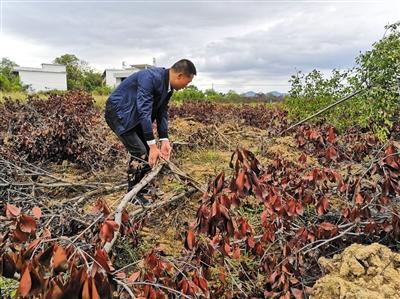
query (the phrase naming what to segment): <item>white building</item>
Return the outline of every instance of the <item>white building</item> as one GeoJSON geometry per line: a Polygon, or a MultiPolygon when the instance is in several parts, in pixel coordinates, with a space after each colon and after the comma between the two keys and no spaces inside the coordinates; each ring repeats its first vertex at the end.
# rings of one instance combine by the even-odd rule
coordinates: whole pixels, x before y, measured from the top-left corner
{"type": "Polygon", "coordinates": [[[141,70],[153,67],[152,65],[148,64],[135,64],[128,67],[125,66],[124,62],[121,69],[105,69],[105,70],[102,75],[103,77],[103,84],[113,88],[117,86],[126,78],[132,74],[141,70]]]}
{"type": "Polygon", "coordinates": [[[28,85],[28,91],[33,92],[53,90],[67,90],[67,79],[66,66],[58,64],[51,64],[43,63],[42,68],[20,67],[16,67],[12,70],[18,74],[19,78],[23,85],[28,85]]]}

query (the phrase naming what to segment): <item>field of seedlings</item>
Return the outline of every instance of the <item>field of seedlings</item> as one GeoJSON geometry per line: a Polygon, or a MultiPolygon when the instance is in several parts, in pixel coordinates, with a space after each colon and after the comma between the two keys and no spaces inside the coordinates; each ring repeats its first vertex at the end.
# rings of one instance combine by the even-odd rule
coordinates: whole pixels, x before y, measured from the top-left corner
{"type": "Polygon", "coordinates": [[[352,298],[400,298],[400,255],[394,252],[399,250],[400,214],[400,124],[394,124],[387,141],[382,142],[369,130],[353,127],[341,133],[322,118],[319,123],[302,125],[284,134],[279,134],[291,125],[286,111],[278,106],[235,104],[218,104],[214,102],[189,102],[170,108],[170,138],[173,143],[172,161],[160,161],[136,188],[127,193],[126,174],[129,158],[124,148],[105,123],[102,111],[95,107],[91,96],[81,92],[70,92],[63,95],[51,95],[45,100],[31,97],[22,101],[6,97],[0,106],[0,285],[2,298],[75,298],[338,298],[345,293],[352,298]],[[151,203],[147,206],[133,204],[137,191],[146,185],[150,191],[145,196],[151,203]]]}

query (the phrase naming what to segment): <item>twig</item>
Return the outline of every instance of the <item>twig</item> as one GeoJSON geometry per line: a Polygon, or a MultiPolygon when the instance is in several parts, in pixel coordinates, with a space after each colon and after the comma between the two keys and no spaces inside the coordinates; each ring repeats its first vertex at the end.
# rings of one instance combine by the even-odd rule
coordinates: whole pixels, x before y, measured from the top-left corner
{"type": "MultiPolygon", "coordinates": [[[[380,159],[377,159],[378,156],[383,149],[387,146],[388,142],[386,142],[377,152],[374,158],[371,162],[369,166],[359,178],[357,184],[356,182],[355,188],[356,188],[360,185],[362,180],[365,176],[372,168],[374,164],[380,161],[380,159]]],[[[356,192],[355,191],[352,198],[352,202],[355,203],[356,192]]]]}
{"type": "Polygon", "coordinates": [[[192,185],[200,191],[204,193],[207,191],[203,188],[202,188],[200,183],[189,175],[187,174],[183,171],[177,166],[172,162],[161,158],[168,166],[171,171],[177,175],[181,177],[190,181],[191,181],[192,185]]]}
{"type": "Polygon", "coordinates": [[[87,192],[78,196],[68,199],[62,202],[63,203],[76,202],[75,204],[79,204],[84,200],[87,198],[92,196],[110,192],[118,191],[127,187],[127,186],[126,182],[125,184],[117,185],[118,186],[105,187],[87,192]]]}
{"type": "MultiPolygon", "coordinates": [[[[166,259],[172,263],[176,263],[176,264],[180,263],[184,264],[182,271],[185,271],[185,266],[189,266],[190,268],[198,271],[198,272],[201,270],[196,267],[196,266],[189,263],[183,260],[178,260],[171,257],[167,257],[169,256],[165,257],[166,259]]],[[[193,256],[193,253],[192,254],[193,256]]]]}
{"type": "MultiPolygon", "coordinates": [[[[73,182],[69,182],[56,176],[55,176],[48,171],[45,170],[39,167],[38,166],[28,162],[25,160],[21,161],[21,162],[26,164],[34,169],[43,172],[39,175],[43,175],[51,178],[57,181],[66,183],[70,184],[74,187],[80,187],[75,185],[77,184],[73,182]]],[[[23,170],[23,169],[15,164],[8,161],[11,164],[16,168],[23,170]]],[[[28,170],[32,172],[34,171],[28,170]]]]}
{"type": "Polygon", "coordinates": [[[9,182],[11,183],[4,184],[0,184],[1,187],[7,187],[11,186],[22,187],[27,187],[31,186],[36,187],[50,188],[71,187],[85,187],[92,188],[98,186],[108,186],[111,184],[107,183],[49,183],[21,182],[9,182]]]}
{"type": "Polygon", "coordinates": [[[132,298],[136,298],[135,296],[129,287],[123,282],[117,279],[113,278],[114,281],[118,284],[122,286],[128,293],[131,297],[132,298]]]}
{"type": "Polygon", "coordinates": [[[70,242],[74,243],[77,240],[87,231],[100,220],[103,216],[103,214],[100,215],[87,227],[77,236],[70,242]]]}
{"type": "MultiPolygon", "coordinates": [[[[318,240],[314,242],[309,244],[306,246],[305,247],[307,247],[314,244],[319,241],[323,241],[323,242],[314,247],[309,249],[304,252],[304,254],[306,254],[311,251],[316,249],[332,241],[342,237],[348,233],[350,231],[356,226],[356,223],[345,230],[341,233],[329,239],[323,240],[318,240]]],[[[298,251],[297,253],[301,251],[304,247],[298,251]]]]}
{"type": "Polygon", "coordinates": [[[229,140],[230,139],[228,139],[220,132],[215,124],[213,126],[218,135],[225,145],[228,147],[229,151],[231,150],[231,144],[229,140]]]}
{"type": "Polygon", "coordinates": [[[175,201],[179,200],[184,197],[188,197],[197,191],[194,188],[187,191],[162,201],[156,202],[153,204],[148,206],[142,207],[130,213],[130,217],[135,217],[144,212],[151,211],[146,215],[149,215],[157,209],[158,209],[168,204],[170,204],[174,202],[175,201]]]}
{"type": "MultiPolygon", "coordinates": [[[[356,226],[356,224],[353,224],[344,231],[338,235],[335,236],[329,239],[319,240],[317,240],[313,242],[307,244],[298,250],[293,254],[290,256],[297,256],[297,254],[298,254],[308,247],[313,245],[319,242],[323,242],[320,244],[319,244],[315,247],[311,248],[303,253],[304,255],[309,252],[318,248],[330,242],[343,236],[356,226]]],[[[280,261],[275,267],[276,268],[277,268],[289,258],[287,257],[286,257],[280,261]]]]}
{"type": "MultiPolygon", "coordinates": [[[[236,281],[236,280],[232,274],[230,270],[230,267],[226,267],[226,269],[227,269],[230,275],[232,280],[237,287],[243,294],[246,297],[244,298],[248,298],[248,295],[247,295],[236,281]]],[[[226,259],[224,259],[224,261],[225,267],[227,264],[226,259]]]]}
{"type": "Polygon", "coordinates": [[[123,271],[121,270],[126,270],[124,269],[131,267],[129,266],[133,266],[143,261],[143,259],[139,259],[141,260],[138,260],[134,262],[124,266],[125,267],[119,268],[121,269],[116,270],[113,272],[111,273],[114,275],[117,273],[123,271]]]}

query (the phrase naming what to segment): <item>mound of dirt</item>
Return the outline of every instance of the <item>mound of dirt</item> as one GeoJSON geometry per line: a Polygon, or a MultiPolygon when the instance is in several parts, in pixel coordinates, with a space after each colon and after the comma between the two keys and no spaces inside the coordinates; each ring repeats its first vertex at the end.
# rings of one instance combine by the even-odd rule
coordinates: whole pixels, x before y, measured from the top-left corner
{"type": "Polygon", "coordinates": [[[357,298],[369,299],[400,298],[400,254],[392,252],[389,248],[377,243],[367,245],[354,244],[345,249],[343,253],[335,256],[331,259],[322,258],[318,259],[320,264],[327,274],[318,280],[314,286],[312,298],[326,299],[339,298],[353,299],[357,298]]]}

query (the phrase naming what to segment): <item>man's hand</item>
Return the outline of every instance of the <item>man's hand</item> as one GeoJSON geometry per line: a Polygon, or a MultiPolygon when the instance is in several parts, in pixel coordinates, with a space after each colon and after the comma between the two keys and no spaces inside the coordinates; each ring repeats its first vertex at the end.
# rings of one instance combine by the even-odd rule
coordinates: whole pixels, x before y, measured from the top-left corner
{"type": "Polygon", "coordinates": [[[168,161],[170,158],[172,148],[170,144],[169,140],[163,140],[161,143],[161,148],[160,153],[161,157],[168,161]]]}
{"type": "Polygon", "coordinates": [[[158,149],[156,144],[153,144],[148,147],[150,147],[149,156],[148,162],[149,162],[150,167],[153,167],[156,163],[160,153],[159,149],[158,149]]]}

